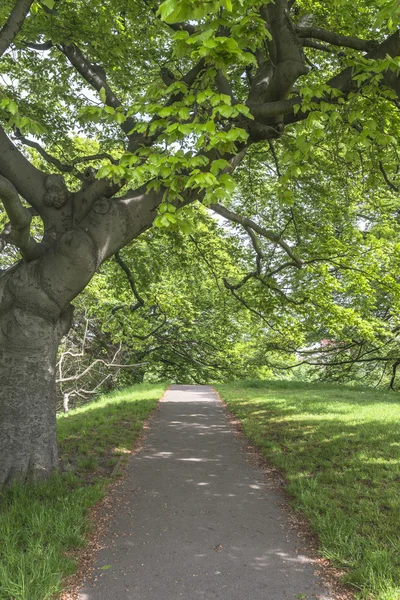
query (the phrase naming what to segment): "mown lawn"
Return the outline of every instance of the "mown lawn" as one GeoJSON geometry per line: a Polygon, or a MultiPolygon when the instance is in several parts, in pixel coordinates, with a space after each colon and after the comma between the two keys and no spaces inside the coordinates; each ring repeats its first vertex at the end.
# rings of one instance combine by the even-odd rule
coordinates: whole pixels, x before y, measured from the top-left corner
{"type": "Polygon", "coordinates": [[[265,382],[240,382],[216,386],[221,396],[242,423],[246,435],[259,448],[270,462],[285,473],[293,505],[305,513],[319,538],[321,555],[331,560],[333,564],[346,570],[345,581],[355,587],[357,598],[372,600],[400,600],[400,394],[320,384],[269,381],[265,382]]]}
{"type": "Polygon", "coordinates": [[[61,590],[63,578],[75,571],[77,561],[71,556],[71,552],[85,545],[92,524],[88,518],[88,509],[101,500],[120,456],[128,456],[143,427],[143,422],[152,412],[165,389],[166,384],[134,386],[105,396],[58,419],[58,434],[61,460],[65,471],[46,483],[26,486],[15,486],[10,489],[0,491],[0,600],[48,600],[61,590]]]}

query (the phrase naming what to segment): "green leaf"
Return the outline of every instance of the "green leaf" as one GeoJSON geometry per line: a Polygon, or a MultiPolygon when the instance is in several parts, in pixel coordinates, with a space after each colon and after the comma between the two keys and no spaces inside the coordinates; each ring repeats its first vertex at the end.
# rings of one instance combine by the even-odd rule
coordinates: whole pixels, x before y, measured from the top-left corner
{"type": "Polygon", "coordinates": [[[104,87],[103,86],[100,90],[99,94],[102,101],[104,104],[106,101],[106,91],[104,87]]]}
{"type": "Polygon", "coordinates": [[[212,162],[210,170],[213,175],[217,175],[219,172],[228,167],[230,167],[230,164],[224,159],[217,159],[212,162]]]}
{"type": "Polygon", "coordinates": [[[8,111],[9,112],[14,115],[17,114],[18,110],[18,106],[17,105],[14,101],[10,100],[8,103],[7,107],[6,107],[8,111]]]}
{"type": "Polygon", "coordinates": [[[115,114],[115,118],[117,123],[120,124],[126,121],[126,117],[122,112],[118,112],[118,110],[115,114]]]}

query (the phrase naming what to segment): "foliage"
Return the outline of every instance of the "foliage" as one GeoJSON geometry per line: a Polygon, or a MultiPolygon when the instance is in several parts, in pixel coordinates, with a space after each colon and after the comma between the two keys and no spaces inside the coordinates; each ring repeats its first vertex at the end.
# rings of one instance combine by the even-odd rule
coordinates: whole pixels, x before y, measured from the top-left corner
{"type": "Polygon", "coordinates": [[[239,383],[219,385],[217,389],[232,411],[240,420],[246,434],[272,465],[283,471],[287,482],[292,505],[306,514],[318,536],[320,553],[345,572],[344,580],[357,589],[357,598],[380,600],[397,600],[400,592],[400,579],[398,521],[399,504],[398,485],[400,467],[398,433],[399,404],[395,396],[361,388],[293,382],[261,381],[248,381],[239,383]]]}
{"type": "Polygon", "coordinates": [[[80,304],[114,344],[122,344],[125,360],[132,363],[145,363],[141,369],[121,372],[119,378],[142,377],[146,380],[161,379],[186,383],[236,379],[246,373],[250,376],[263,373],[260,365],[251,363],[260,334],[258,317],[253,315],[230,295],[223,282],[224,277],[241,275],[240,264],[247,260],[240,243],[230,231],[222,228],[204,212],[196,217],[189,235],[177,230],[164,231],[157,229],[142,236],[123,251],[120,257],[128,269],[135,285],[136,297],[132,291],[128,277],[116,261],[109,261],[94,278],[80,299],[80,304]]]}

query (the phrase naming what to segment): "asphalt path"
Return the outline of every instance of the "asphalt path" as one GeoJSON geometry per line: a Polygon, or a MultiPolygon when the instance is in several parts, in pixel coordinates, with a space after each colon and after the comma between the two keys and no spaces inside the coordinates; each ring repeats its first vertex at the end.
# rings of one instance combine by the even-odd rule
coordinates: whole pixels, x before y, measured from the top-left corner
{"type": "Polygon", "coordinates": [[[297,548],[303,544],[289,525],[287,516],[281,507],[284,498],[265,481],[264,473],[250,464],[228,420],[225,408],[210,386],[175,386],[169,388],[152,422],[143,448],[131,459],[123,480],[113,492],[114,514],[98,554],[92,578],[86,582],[79,595],[80,600],[245,600],[335,600],[325,589],[315,570],[315,562],[297,548]]]}

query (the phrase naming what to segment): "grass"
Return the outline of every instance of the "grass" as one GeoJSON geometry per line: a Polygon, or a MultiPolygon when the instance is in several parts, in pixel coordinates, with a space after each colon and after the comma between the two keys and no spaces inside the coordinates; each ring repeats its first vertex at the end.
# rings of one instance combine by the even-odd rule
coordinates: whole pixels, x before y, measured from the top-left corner
{"type": "Polygon", "coordinates": [[[295,507],[305,513],[319,538],[320,554],[345,571],[344,581],[355,587],[356,597],[365,600],[400,600],[400,398],[397,394],[335,385],[269,381],[265,382],[241,382],[217,385],[219,393],[242,423],[245,435],[261,450],[269,462],[284,472],[288,483],[288,491],[295,507]]]}
{"type": "Polygon", "coordinates": [[[54,477],[48,482],[26,486],[17,485],[0,492],[0,600],[48,600],[61,591],[63,579],[76,571],[76,561],[73,557],[73,551],[85,545],[92,525],[88,517],[88,510],[104,497],[106,486],[111,480],[113,469],[120,456],[127,456],[142,430],[143,422],[154,409],[166,386],[162,384],[143,384],[112,393],[71,412],[67,416],[61,415],[58,420],[58,433],[60,458],[65,469],[63,473],[54,477]]]}

